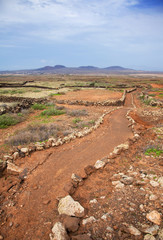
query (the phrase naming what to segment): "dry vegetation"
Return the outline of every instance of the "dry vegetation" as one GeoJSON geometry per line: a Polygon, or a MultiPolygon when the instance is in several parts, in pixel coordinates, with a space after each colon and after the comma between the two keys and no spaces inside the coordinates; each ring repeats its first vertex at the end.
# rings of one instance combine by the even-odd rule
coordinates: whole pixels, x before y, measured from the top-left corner
{"type": "MultiPolygon", "coordinates": [[[[136,86],[141,88],[139,89],[147,92],[151,97],[162,99],[163,95],[163,87],[161,84],[163,78],[158,76],[98,76],[87,76],[65,75],[26,75],[0,75],[0,83],[5,83],[18,84],[28,81],[26,85],[28,87],[14,88],[0,88],[0,95],[5,96],[33,97],[37,98],[44,97],[49,99],[48,104],[34,104],[29,110],[23,110],[19,113],[14,113],[4,114],[0,116],[0,123],[1,143],[0,147],[2,153],[9,150],[12,145],[20,145],[29,144],[30,142],[45,141],[51,136],[58,137],[71,132],[75,129],[79,130],[85,127],[92,126],[96,120],[105,109],[92,108],[75,106],[67,106],[55,105],[55,99],[59,100],[62,99],[68,99],[102,101],[109,99],[121,98],[123,89],[130,89],[136,86]],[[54,88],[59,88],[55,90],[37,88],[39,86],[54,88]],[[93,87],[92,89],[84,87],[93,87]],[[20,124],[20,128],[16,127],[20,124]]],[[[1,102],[0,107],[7,105],[13,106],[18,103],[6,103],[1,102]]]]}

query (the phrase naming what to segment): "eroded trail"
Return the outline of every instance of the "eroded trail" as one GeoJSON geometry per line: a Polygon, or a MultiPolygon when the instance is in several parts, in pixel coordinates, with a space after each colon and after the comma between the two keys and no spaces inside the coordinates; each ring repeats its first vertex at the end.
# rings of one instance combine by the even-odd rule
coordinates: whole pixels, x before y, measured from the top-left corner
{"type": "Polygon", "coordinates": [[[49,239],[49,234],[54,221],[54,218],[57,214],[56,204],[57,204],[56,198],[64,195],[63,187],[70,179],[72,173],[78,173],[88,165],[93,164],[99,159],[101,159],[109,154],[113,150],[115,146],[124,142],[130,137],[132,136],[132,132],[128,127],[128,122],[125,116],[130,106],[131,108],[131,96],[127,97],[126,107],[121,108],[106,116],[102,125],[98,129],[82,139],[77,139],[69,143],[54,149],[49,149],[42,152],[35,152],[30,158],[30,166],[36,166],[27,179],[20,190],[19,194],[16,195],[15,206],[10,207],[9,212],[10,216],[10,220],[13,224],[13,226],[9,228],[9,221],[3,229],[3,234],[7,240],[32,240],[49,239]]]}

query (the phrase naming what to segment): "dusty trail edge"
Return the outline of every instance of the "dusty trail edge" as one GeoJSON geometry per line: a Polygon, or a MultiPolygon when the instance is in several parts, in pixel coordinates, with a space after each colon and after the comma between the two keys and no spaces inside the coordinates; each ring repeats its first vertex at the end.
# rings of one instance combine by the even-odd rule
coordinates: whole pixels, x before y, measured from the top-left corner
{"type": "Polygon", "coordinates": [[[35,152],[29,159],[28,157],[24,158],[24,167],[28,168],[30,173],[23,184],[19,185],[19,189],[16,188],[12,202],[14,202],[8,210],[8,215],[9,216],[7,223],[2,230],[2,234],[4,235],[6,240],[17,240],[21,239],[26,240],[30,239],[34,240],[41,239],[49,239],[49,234],[53,225],[55,217],[57,214],[57,199],[66,195],[65,191],[63,189],[65,184],[70,180],[72,173],[82,174],[83,168],[90,164],[94,165],[97,160],[107,156],[116,146],[124,142],[129,138],[133,136],[131,129],[128,126],[129,122],[126,118],[127,111],[133,108],[132,99],[132,94],[127,94],[125,106],[116,110],[110,114],[105,116],[103,124],[95,131],[81,139],[76,139],[73,141],[57,148],[53,149],[49,149],[39,152],[35,152]]]}

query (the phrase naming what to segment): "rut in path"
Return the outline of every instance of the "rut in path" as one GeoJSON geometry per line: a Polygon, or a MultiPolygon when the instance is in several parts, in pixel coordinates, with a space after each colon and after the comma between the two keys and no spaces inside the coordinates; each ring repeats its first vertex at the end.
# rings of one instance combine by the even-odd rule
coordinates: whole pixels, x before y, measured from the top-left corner
{"type": "MultiPolygon", "coordinates": [[[[69,182],[72,172],[77,173],[86,166],[90,164],[94,164],[98,159],[101,159],[109,154],[113,150],[115,146],[124,142],[130,137],[132,136],[132,132],[128,127],[128,121],[125,116],[127,112],[128,108],[122,108],[111,113],[113,114],[105,116],[104,122],[98,129],[82,139],[77,139],[69,143],[52,150],[52,149],[45,150],[42,152],[35,152],[31,157],[30,162],[38,162],[45,157],[46,160],[43,164],[37,167],[28,177],[24,185],[24,188],[17,198],[18,204],[9,211],[13,214],[14,227],[6,229],[7,234],[5,239],[10,240],[16,239],[27,240],[35,240],[39,239],[49,240],[49,234],[51,230],[52,224],[57,213],[56,202],[56,197],[61,196],[63,192],[63,187],[68,180],[69,182]],[[19,228],[15,228],[16,224],[19,224],[19,228]],[[49,199],[50,203],[46,204],[49,199]]],[[[127,104],[128,107],[131,104],[127,104]]]]}

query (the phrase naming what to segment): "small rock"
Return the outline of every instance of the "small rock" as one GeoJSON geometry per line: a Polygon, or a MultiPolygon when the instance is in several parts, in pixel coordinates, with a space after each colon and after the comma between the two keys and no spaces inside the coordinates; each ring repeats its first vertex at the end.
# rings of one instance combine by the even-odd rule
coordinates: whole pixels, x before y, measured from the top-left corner
{"type": "Polygon", "coordinates": [[[144,233],[147,233],[153,235],[157,235],[159,229],[158,225],[154,225],[154,226],[149,227],[143,230],[144,233]]]}
{"type": "Polygon", "coordinates": [[[86,174],[89,175],[95,171],[95,168],[93,166],[89,165],[88,166],[84,168],[86,174]]]}
{"type": "Polygon", "coordinates": [[[158,235],[159,239],[157,240],[163,240],[163,228],[159,230],[158,235]]]}
{"type": "Polygon", "coordinates": [[[69,195],[63,198],[59,201],[58,210],[59,214],[65,214],[70,216],[83,217],[84,215],[84,209],[80,204],[79,202],[73,200],[73,198],[69,195]]]}
{"type": "Polygon", "coordinates": [[[144,240],[155,240],[157,239],[153,236],[149,234],[148,234],[144,236],[144,240]]]}
{"type": "Polygon", "coordinates": [[[97,222],[96,221],[96,220],[92,215],[91,217],[84,219],[83,218],[82,224],[85,225],[89,223],[97,222]]]}
{"type": "Polygon", "coordinates": [[[134,179],[135,178],[131,177],[126,176],[120,179],[120,181],[126,185],[131,185],[133,183],[134,179]]]}
{"type": "Polygon", "coordinates": [[[153,180],[150,181],[151,186],[156,187],[160,186],[159,185],[159,183],[153,180]]]}
{"type": "Polygon", "coordinates": [[[65,227],[68,232],[76,232],[78,230],[79,226],[79,218],[67,216],[68,215],[64,216],[63,223],[65,227]]]}
{"type": "Polygon", "coordinates": [[[120,183],[119,179],[118,181],[112,181],[112,185],[116,186],[116,185],[120,183]]]}
{"type": "Polygon", "coordinates": [[[113,228],[112,229],[109,225],[106,229],[108,232],[112,233],[114,231],[113,228]]]}
{"type": "Polygon", "coordinates": [[[2,235],[0,235],[0,240],[3,240],[4,239],[2,235]]]}
{"type": "Polygon", "coordinates": [[[29,149],[27,148],[21,148],[21,152],[24,153],[28,153],[29,149]]]}
{"type": "Polygon", "coordinates": [[[64,189],[67,193],[71,195],[72,194],[75,192],[75,188],[71,182],[67,183],[66,183],[64,187],[64,189]]]}
{"type": "Polygon", "coordinates": [[[139,186],[143,186],[147,184],[146,183],[143,179],[141,180],[137,180],[135,184],[135,185],[139,186]]]}
{"type": "Polygon", "coordinates": [[[141,232],[136,228],[132,225],[130,225],[129,227],[128,225],[128,230],[130,233],[131,234],[135,236],[140,236],[141,234],[141,232]]]}
{"type": "Polygon", "coordinates": [[[2,174],[4,170],[5,170],[7,166],[7,162],[5,161],[0,161],[0,174],[2,174]]]}
{"type": "Polygon", "coordinates": [[[137,139],[140,137],[139,134],[134,134],[134,137],[137,139]]]}
{"type": "Polygon", "coordinates": [[[124,187],[124,184],[120,182],[115,186],[116,189],[120,189],[124,187]]]}
{"type": "Polygon", "coordinates": [[[160,187],[163,187],[163,177],[161,177],[158,179],[158,183],[162,186],[160,187]]]}
{"type": "Polygon", "coordinates": [[[12,161],[13,159],[13,157],[9,155],[4,155],[3,158],[4,161],[8,161],[6,160],[12,161]]]}
{"type": "Polygon", "coordinates": [[[18,159],[19,155],[19,153],[18,152],[14,152],[13,157],[14,160],[18,159]]]}
{"type": "Polygon", "coordinates": [[[23,170],[24,169],[20,168],[14,164],[10,162],[8,162],[7,165],[7,173],[10,174],[15,175],[19,175],[23,170]]]}
{"type": "Polygon", "coordinates": [[[48,205],[51,201],[52,200],[44,200],[43,203],[44,205],[48,205]]]}
{"type": "Polygon", "coordinates": [[[109,213],[104,214],[101,218],[103,220],[107,220],[108,217],[110,217],[109,213]]]}
{"type": "Polygon", "coordinates": [[[122,149],[115,147],[112,153],[114,154],[112,155],[119,155],[122,150],[122,149]]]}
{"type": "Polygon", "coordinates": [[[154,201],[159,198],[155,195],[153,193],[151,196],[150,194],[149,200],[154,201]]]}
{"type": "Polygon", "coordinates": [[[86,234],[81,234],[83,235],[72,236],[72,240],[91,240],[91,238],[86,234]]]}
{"type": "Polygon", "coordinates": [[[72,180],[76,182],[81,182],[82,180],[83,179],[79,176],[73,173],[71,177],[72,180]]]}
{"type": "Polygon", "coordinates": [[[10,222],[9,225],[9,227],[12,227],[13,226],[13,222],[10,222]]]}
{"type": "Polygon", "coordinates": [[[57,222],[57,224],[56,222],[52,229],[52,234],[48,235],[50,236],[50,240],[69,240],[70,238],[68,236],[64,226],[61,222],[57,222]]]}
{"type": "Polygon", "coordinates": [[[89,203],[91,204],[95,204],[99,202],[95,199],[92,200],[91,199],[89,203]]]}
{"type": "Polygon", "coordinates": [[[28,170],[26,167],[19,175],[19,179],[22,181],[23,181],[27,178],[28,170]]]}
{"type": "Polygon", "coordinates": [[[146,211],[144,209],[144,205],[142,204],[141,203],[139,207],[142,212],[146,211]]]}
{"type": "Polygon", "coordinates": [[[94,166],[96,169],[99,169],[104,167],[105,166],[105,162],[101,161],[102,160],[97,160],[94,166]]]}
{"type": "Polygon", "coordinates": [[[148,220],[158,225],[162,224],[161,223],[161,217],[160,213],[155,210],[153,210],[153,211],[147,214],[146,217],[148,220]]]}

